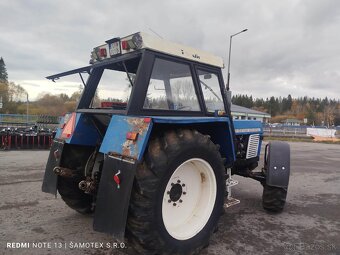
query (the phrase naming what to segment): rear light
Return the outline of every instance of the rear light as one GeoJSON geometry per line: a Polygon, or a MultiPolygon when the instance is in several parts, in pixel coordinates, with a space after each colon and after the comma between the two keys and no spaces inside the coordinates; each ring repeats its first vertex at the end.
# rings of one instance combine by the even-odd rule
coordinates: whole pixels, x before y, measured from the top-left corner
{"type": "Polygon", "coordinates": [[[142,47],[143,43],[143,41],[140,35],[137,34],[132,37],[132,39],[123,41],[121,41],[122,49],[125,50],[136,49],[140,49],[142,47]]]}
{"type": "Polygon", "coordinates": [[[151,122],[151,118],[147,117],[148,118],[144,118],[144,123],[150,123],[151,122]]]}
{"type": "Polygon", "coordinates": [[[127,141],[128,140],[136,141],[138,137],[138,133],[136,132],[127,132],[126,137],[127,141]]]}
{"type": "MultiPolygon", "coordinates": [[[[71,137],[73,133],[75,128],[76,118],[76,113],[72,113],[70,117],[68,119],[66,123],[64,126],[63,130],[61,134],[61,138],[63,139],[67,139],[71,137]]],[[[66,114],[65,117],[66,119],[66,114]]]]}
{"type": "Polygon", "coordinates": [[[107,56],[107,52],[106,48],[100,48],[99,52],[99,56],[102,58],[106,58],[107,56]]]}
{"type": "Polygon", "coordinates": [[[130,48],[128,42],[129,41],[121,41],[121,45],[123,50],[129,50],[130,48]]]}

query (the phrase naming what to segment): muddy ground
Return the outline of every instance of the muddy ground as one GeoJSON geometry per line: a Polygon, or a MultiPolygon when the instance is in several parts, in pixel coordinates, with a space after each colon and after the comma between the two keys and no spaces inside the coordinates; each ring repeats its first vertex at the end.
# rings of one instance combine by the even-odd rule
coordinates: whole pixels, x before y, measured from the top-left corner
{"type": "MultiPolygon", "coordinates": [[[[209,247],[202,251],[203,255],[218,254],[340,254],[340,145],[305,143],[291,143],[292,157],[292,171],[286,207],[282,214],[267,214],[261,207],[262,186],[254,180],[236,176],[240,183],[233,190],[233,196],[242,202],[226,210],[219,223],[219,231],[213,235],[209,247]]],[[[119,243],[115,244],[110,236],[92,231],[92,218],[80,215],[67,207],[59,197],[56,199],[51,195],[40,192],[45,164],[48,156],[48,151],[0,151],[0,254],[121,254],[121,248],[114,248],[125,245],[119,243]],[[88,245],[93,245],[93,248],[83,249],[76,246],[79,242],[88,245]],[[12,248],[18,245],[27,247],[12,248]],[[101,242],[105,248],[99,248],[101,242]]]]}

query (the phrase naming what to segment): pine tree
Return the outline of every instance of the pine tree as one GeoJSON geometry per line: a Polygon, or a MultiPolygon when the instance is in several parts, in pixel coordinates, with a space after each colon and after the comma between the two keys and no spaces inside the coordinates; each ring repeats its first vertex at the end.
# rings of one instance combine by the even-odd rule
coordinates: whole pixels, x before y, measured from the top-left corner
{"type": "Polygon", "coordinates": [[[288,111],[291,110],[292,104],[292,100],[293,102],[291,95],[289,94],[287,98],[287,109],[288,111]]]}
{"type": "Polygon", "coordinates": [[[8,81],[8,76],[6,66],[4,61],[2,57],[0,59],[0,82],[4,82],[7,83],[8,81]]]}

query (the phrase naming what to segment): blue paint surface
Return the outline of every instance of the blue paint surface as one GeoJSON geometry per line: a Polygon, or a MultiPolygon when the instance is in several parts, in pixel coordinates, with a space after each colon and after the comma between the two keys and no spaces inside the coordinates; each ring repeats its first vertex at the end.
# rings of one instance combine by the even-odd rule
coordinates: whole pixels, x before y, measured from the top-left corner
{"type": "Polygon", "coordinates": [[[221,122],[225,122],[229,123],[229,119],[226,117],[152,117],[154,122],[157,123],[179,124],[183,124],[202,123],[206,123],[221,122]]]}
{"type": "Polygon", "coordinates": [[[61,117],[58,127],[56,131],[55,139],[56,138],[60,138],[62,131],[62,129],[60,127],[61,124],[65,122],[64,121],[65,116],[61,117]]]}
{"type": "Polygon", "coordinates": [[[133,158],[139,160],[141,160],[146,146],[148,141],[152,126],[152,122],[148,123],[144,123],[144,118],[117,115],[113,115],[110,122],[100,148],[99,152],[106,154],[111,153],[115,153],[133,158]],[[138,132],[138,139],[135,141],[131,141],[126,138],[126,134],[129,132],[138,132]]]}
{"type": "MultiPolygon", "coordinates": [[[[64,139],[65,143],[82,145],[95,146],[99,141],[100,143],[100,136],[97,130],[94,126],[91,120],[85,115],[81,113],[77,113],[76,116],[76,120],[74,132],[72,134],[70,138],[64,139]]],[[[57,130],[55,138],[59,138],[61,137],[62,129],[59,127],[57,130]]],[[[63,116],[60,122],[61,123],[65,122],[64,121],[64,117],[63,116]]]]}
{"type": "MultiPolygon", "coordinates": [[[[236,136],[239,135],[243,135],[258,134],[262,135],[263,133],[263,126],[261,122],[260,121],[248,120],[234,120],[234,124],[236,136]]],[[[257,156],[260,156],[262,141],[262,139],[260,139],[258,147],[258,152],[257,156]]]]}
{"type": "Polygon", "coordinates": [[[74,131],[73,134],[70,139],[68,139],[70,144],[86,145],[90,146],[94,146],[98,143],[100,142],[101,138],[99,132],[95,127],[92,121],[89,117],[84,114],[80,113],[77,113],[76,122],[76,126],[74,131]]]}
{"type": "Polygon", "coordinates": [[[253,134],[263,134],[263,131],[262,124],[260,121],[250,120],[234,120],[234,126],[236,135],[253,134]]]}
{"type": "MultiPolygon", "coordinates": [[[[141,160],[147,145],[153,124],[165,124],[188,125],[192,126],[198,130],[210,135],[213,142],[221,145],[220,151],[229,162],[235,161],[235,157],[234,144],[232,138],[232,133],[230,127],[230,121],[228,117],[152,117],[150,123],[144,123],[144,117],[137,117],[117,115],[113,115],[104,137],[99,151],[104,154],[113,153],[121,155],[128,156],[137,160],[141,160]],[[138,132],[138,139],[135,141],[131,141],[126,138],[127,132],[138,132]]],[[[65,140],[66,143],[73,144],[95,146],[101,139],[100,135],[89,118],[84,114],[76,113],[76,123],[74,132],[71,137],[65,140]]],[[[234,120],[236,135],[253,134],[263,134],[261,122],[257,121],[243,120],[234,120]]],[[[62,130],[58,127],[56,138],[60,138],[62,130]]]]}
{"type": "Polygon", "coordinates": [[[230,126],[230,121],[228,117],[153,117],[153,122],[163,124],[176,124],[180,125],[182,124],[191,126],[200,132],[210,135],[213,142],[220,145],[220,151],[223,157],[227,158],[227,162],[230,164],[236,160],[236,158],[232,133],[230,126]]]}

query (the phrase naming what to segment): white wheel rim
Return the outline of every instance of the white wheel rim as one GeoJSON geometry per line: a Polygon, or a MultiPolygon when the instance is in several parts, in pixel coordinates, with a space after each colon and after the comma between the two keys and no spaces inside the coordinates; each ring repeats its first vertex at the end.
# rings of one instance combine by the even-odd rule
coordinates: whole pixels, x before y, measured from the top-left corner
{"type": "Polygon", "coordinates": [[[181,164],[173,173],[167,185],[163,196],[162,207],[162,215],[164,224],[167,231],[173,238],[180,240],[186,240],[191,238],[198,234],[204,227],[207,223],[213,210],[215,204],[217,188],[216,187],[216,180],[214,172],[210,164],[205,160],[198,158],[192,158],[181,164]]]}

